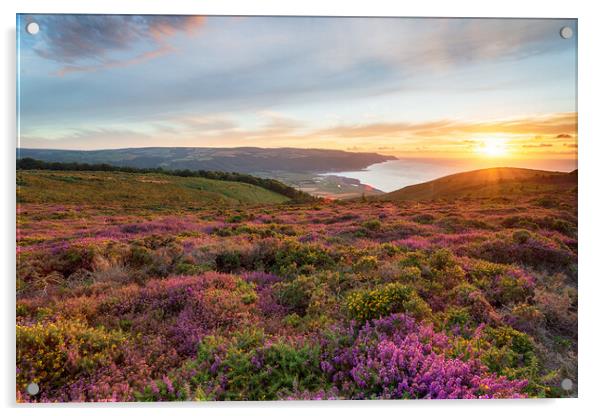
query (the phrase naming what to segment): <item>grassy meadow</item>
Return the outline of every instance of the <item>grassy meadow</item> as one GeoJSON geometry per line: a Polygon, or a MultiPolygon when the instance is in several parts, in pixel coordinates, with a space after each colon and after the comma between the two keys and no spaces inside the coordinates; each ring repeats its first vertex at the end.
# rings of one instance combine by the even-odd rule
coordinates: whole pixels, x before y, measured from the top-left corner
{"type": "Polygon", "coordinates": [[[109,201],[128,207],[143,207],[152,208],[201,207],[210,204],[229,205],[282,203],[290,198],[262,188],[248,184],[193,177],[189,178],[158,174],[148,174],[142,175],[124,172],[68,172],[46,171],[18,171],[17,176],[18,189],[17,194],[18,201],[22,203],[59,203],[66,202],[73,204],[106,205],[109,201]]]}

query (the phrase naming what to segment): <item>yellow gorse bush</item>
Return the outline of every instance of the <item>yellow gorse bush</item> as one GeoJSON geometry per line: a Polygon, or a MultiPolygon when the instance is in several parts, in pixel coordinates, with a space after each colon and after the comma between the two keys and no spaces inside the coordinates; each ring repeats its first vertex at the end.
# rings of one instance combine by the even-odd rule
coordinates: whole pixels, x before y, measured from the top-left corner
{"type": "Polygon", "coordinates": [[[115,355],[117,348],[125,339],[124,335],[119,332],[110,332],[103,328],[92,328],[79,321],[66,321],[61,320],[54,322],[39,322],[33,325],[17,325],[16,330],[17,352],[17,386],[23,388],[32,382],[36,382],[43,388],[50,385],[61,385],[67,376],[90,372],[99,365],[106,364],[109,359],[115,355]]]}
{"type": "Polygon", "coordinates": [[[419,318],[423,318],[431,313],[430,308],[426,302],[420,298],[414,289],[408,286],[398,283],[390,283],[383,286],[370,290],[360,291],[350,294],[347,298],[346,306],[348,311],[352,318],[362,321],[388,315],[397,312],[407,312],[419,318]]]}

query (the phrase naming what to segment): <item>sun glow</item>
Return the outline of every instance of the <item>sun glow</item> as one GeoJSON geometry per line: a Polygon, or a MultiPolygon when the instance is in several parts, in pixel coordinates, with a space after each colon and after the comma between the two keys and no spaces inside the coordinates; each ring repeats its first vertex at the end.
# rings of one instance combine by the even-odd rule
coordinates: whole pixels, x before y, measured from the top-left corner
{"type": "Polygon", "coordinates": [[[481,141],[480,145],[475,148],[476,152],[482,155],[493,157],[497,157],[504,156],[508,154],[508,150],[506,140],[499,138],[488,138],[481,141]]]}

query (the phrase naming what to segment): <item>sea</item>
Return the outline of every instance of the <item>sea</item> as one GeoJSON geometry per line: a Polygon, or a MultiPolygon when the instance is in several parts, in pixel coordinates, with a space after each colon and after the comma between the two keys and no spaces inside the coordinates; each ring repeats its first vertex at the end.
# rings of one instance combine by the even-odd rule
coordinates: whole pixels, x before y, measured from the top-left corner
{"type": "Polygon", "coordinates": [[[374,164],[362,170],[354,171],[324,173],[321,175],[333,175],[356,179],[365,184],[384,192],[391,192],[407,186],[422,183],[452,174],[479,169],[497,167],[512,167],[554,171],[569,172],[577,169],[577,159],[516,160],[488,159],[478,160],[431,158],[405,158],[374,164]]]}

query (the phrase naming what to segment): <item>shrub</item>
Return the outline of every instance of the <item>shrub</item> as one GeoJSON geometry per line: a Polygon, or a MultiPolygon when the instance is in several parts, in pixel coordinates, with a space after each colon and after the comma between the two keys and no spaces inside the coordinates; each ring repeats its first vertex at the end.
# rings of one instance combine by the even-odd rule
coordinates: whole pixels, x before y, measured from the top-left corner
{"type": "Polygon", "coordinates": [[[463,283],[454,288],[451,295],[451,299],[459,306],[468,308],[472,317],[478,321],[487,323],[496,322],[499,320],[499,316],[487,299],[481,290],[472,285],[467,283],[463,283]]]}
{"type": "Polygon", "coordinates": [[[427,303],[419,297],[413,288],[397,283],[390,283],[375,289],[359,291],[352,293],[347,297],[346,306],[351,317],[361,322],[371,319],[389,315],[396,312],[406,312],[420,319],[428,316],[431,312],[427,303]]]}
{"type": "Polygon", "coordinates": [[[434,222],[436,217],[431,214],[427,213],[424,214],[420,214],[414,215],[414,216],[410,218],[415,222],[422,224],[430,224],[434,222]]]}
{"type": "Polygon", "coordinates": [[[127,265],[137,273],[142,281],[146,280],[150,277],[164,277],[171,273],[175,266],[173,261],[180,256],[181,248],[168,239],[151,236],[141,241],[136,241],[130,247],[125,259],[127,265]]]}
{"type": "Polygon", "coordinates": [[[391,243],[382,243],[380,247],[383,254],[387,256],[393,256],[400,252],[400,248],[396,246],[391,243]]]}
{"type": "Polygon", "coordinates": [[[108,325],[115,325],[114,321],[105,317],[117,316],[128,322],[129,330],[133,333],[162,335],[166,349],[173,347],[181,356],[189,356],[194,354],[200,338],[208,332],[217,329],[230,330],[252,323],[255,304],[258,297],[255,291],[255,285],[236,276],[210,272],[197,276],[178,276],[160,280],[155,278],[141,288],[135,285],[113,291],[103,298],[96,312],[91,314],[108,325]]]}
{"type": "Polygon", "coordinates": [[[541,287],[536,288],[534,299],[538,308],[542,313],[545,321],[546,327],[556,333],[576,338],[577,334],[577,294],[575,289],[566,286],[564,282],[565,278],[561,275],[551,276],[543,281],[541,287]]]}
{"type": "Polygon", "coordinates": [[[528,242],[532,237],[531,233],[527,230],[518,230],[514,232],[513,231],[512,238],[516,243],[520,244],[524,244],[528,242]]]}
{"type": "Polygon", "coordinates": [[[175,265],[174,271],[176,274],[183,275],[191,275],[200,274],[206,272],[210,270],[209,266],[205,264],[196,264],[188,262],[180,262],[175,265]]]}
{"type": "Polygon", "coordinates": [[[443,316],[445,328],[455,330],[461,329],[469,326],[473,323],[473,319],[469,309],[465,307],[449,307],[443,316]]]}
{"type": "Polygon", "coordinates": [[[291,276],[300,273],[304,268],[309,271],[331,268],[336,264],[335,257],[324,249],[316,245],[302,244],[288,241],[275,253],[274,265],[272,268],[275,273],[279,273],[291,276]]]}
{"type": "Polygon", "coordinates": [[[89,271],[93,270],[94,263],[97,251],[93,246],[83,245],[76,245],[66,246],[66,245],[51,250],[51,253],[39,253],[37,257],[39,261],[37,273],[44,275],[58,273],[65,277],[67,277],[80,270],[85,270],[89,271]]]}
{"type": "Polygon", "coordinates": [[[388,263],[384,263],[378,270],[381,280],[385,282],[399,282],[405,284],[415,284],[420,281],[421,277],[421,270],[415,266],[405,267],[400,268],[395,264],[388,263]]]}
{"type": "Polygon", "coordinates": [[[400,267],[415,267],[422,268],[427,262],[427,257],[425,253],[421,251],[415,251],[409,252],[404,254],[400,261],[400,267]]]}
{"type": "Polygon", "coordinates": [[[453,254],[450,250],[446,249],[438,249],[429,256],[428,263],[430,267],[436,270],[443,270],[457,265],[456,264],[453,254]]]}
{"type": "Polygon", "coordinates": [[[362,256],[357,260],[353,266],[354,271],[359,272],[367,272],[376,270],[378,266],[378,260],[376,256],[362,256]]]}
{"type": "Polygon", "coordinates": [[[301,316],[304,316],[309,305],[311,297],[311,293],[315,288],[315,283],[312,278],[305,276],[299,276],[299,277],[286,282],[278,283],[274,288],[276,296],[280,303],[301,316]]]}
{"type": "Polygon", "coordinates": [[[510,303],[519,303],[523,302],[532,296],[535,283],[533,277],[516,267],[482,261],[476,261],[466,266],[469,279],[473,284],[484,292],[488,300],[493,304],[499,306],[510,303]]]}
{"type": "Polygon", "coordinates": [[[17,387],[24,390],[30,382],[37,382],[45,392],[61,387],[70,380],[90,374],[99,367],[107,365],[118,357],[119,352],[118,347],[126,340],[121,332],[108,331],[101,327],[93,328],[79,321],[72,321],[61,320],[54,322],[41,322],[31,325],[17,325],[16,330],[17,354],[17,387]]]}
{"type": "Polygon", "coordinates": [[[514,216],[504,218],[501,222],[501,225],[506,228],[521,228],[525,229],[536,230],[539,228],[537,224],[533,218],[528,217],[514,216]]]}
{"type": "Polygon", "coordinates": [[[362,226],[368,230],[373,231],[377,231],[381,229],[382,223],[377,219],[371,219],[373,220],[368,220],[362,223],[362,226]]]}
{"type": "Polygon", "coordinates": [[[554,208],[558,206],[559,204],[558,200],[549,196],[545,196],[535,200],[535,205],[540,207],[547,208],[554,208]]]}
{"type": "Polygon", "coordinates": [[[298,327],[300,326],[302,322],[302,318],[297,314],[296,313],[292,313],[292,314],[287,315],[283,318],[282,322],[286,325],[294,327],[298,327]]]}
{"type": "Polygon", "coordinates": [[[560,219],[547,219],[546,224],[550,229],[557,231],[566,235],[570,235],[575,234],[577,229],[575,225],[568,221],[560,219]]]}
{"type": "Polygon", "coordinates": [[[238,214],[234,215],[233,215],[227,218],[226,221],[228,223],[241,223],[244,219],[244,217],[242,215],[238,214]]]}
{"type": "Polygon", "coordinates": [[[535,235],[525,230],[519,230],[511,235],[501,234],[494,238],[484,242],[470,244],[459,249],[459,254],[478,258],[496,263],[512,264],[517,263],[540,269],[551,271],[568,268],[576,259],[575,254],[567,247],[558,241],[547,238],[540,235],[535,235]]]}
{"type": "Polygon", "coordinates": [[[285,341],[277,338],[272,340],[268,339],[264,333],[258,330],[250,330],[234,334],[230,339],[212,336],[206,337],[200,345],[196,359],[190,363],[181,371],[167,381],[172,386],[171,392],[166,388],[155,389],[151,386],[147,387],[139,397],[143,400],[179,399],[244,400],[275,400],[290,395],[297,389],[312,390],[323,384],[323,375],[320,369],[320,348],[311,344],[285,341]]]}
{"type": "Polygon", "coordinates": [[[406,283],[410,283],[418,281],[421,277],[421,271],[418,267],[412,266],[408,267],[405,267],[400,270],[399,277],[398,277],[400,281],[406,283]]]}
{"type": "Polygon", "coordinates": [[[541,383],[540,368],[540,364],[535,352],[535,347],[532,338],[526,334],[509,327],[504,326],[497,328],[487,327],[484,333],[483,340],[487,345],[482,345],[483,351],[481,358],[489,370],[501,375],[505,376],[512,380],[523,379],[528,379],[527,390],[533,395],[545,398],[550,389],[541,383]]]}
{"type": "Polygon", "coordinates": [[[525,397],[523,392],[527,381],[512,381],[488,372],[478,359],[471,359],[464,361],[447,357],[446,353],[450,347],[449,338],[444,334],[435,332],[431,325],[417,324],[414,319],[406,315],[395,314],[390,316],[367,323],[356,335],[335,338],[322,356],[322,367],[329,376],[338,395],[355,399],[413,399],[417,398],[440,399],[469,398],[500,398],[525,397]]]}
{"type": "Polygon", "coordinates": [[[530,333],[534,333],[537,328],[544,322],[544,316],[535,305],[530,305],[526,303],[522,303],[513,307],[511,311],[507,313],[504,319],[507,324],[518,330],[530,333]]]}
{"type": "Polygon", "coordinates": [[[460,283],[464,281],[465,273],[463,269],[457,264],[454,256],[448,249],[439,249],[429,255],[426,265],[422,267],[422,275],[426,280],[425,290],[431,295],[435,297],[445,297],[447,292],[460,283]]]}
{"type": "Polygon", "coordinates": [[[227,273],[238,271],[241,267],[242,263],[241,258],[242,256],[240,252],[236,251],[225,251],[217,255],[215,259],[216,267],[217,271],[227,273]]]}

